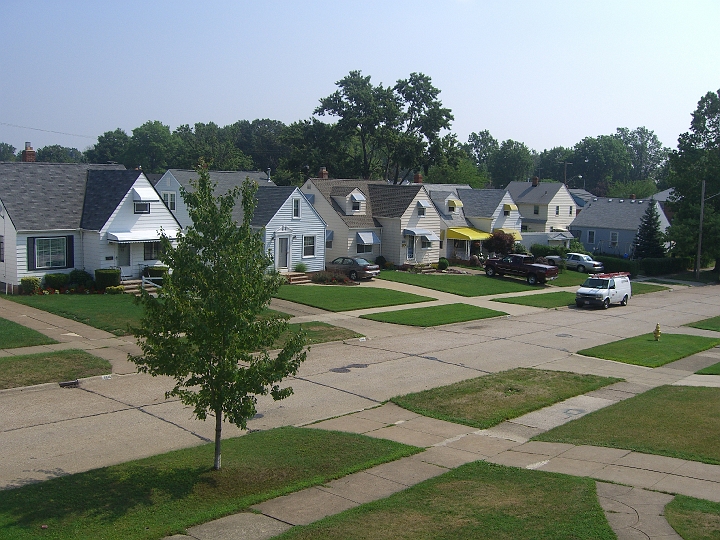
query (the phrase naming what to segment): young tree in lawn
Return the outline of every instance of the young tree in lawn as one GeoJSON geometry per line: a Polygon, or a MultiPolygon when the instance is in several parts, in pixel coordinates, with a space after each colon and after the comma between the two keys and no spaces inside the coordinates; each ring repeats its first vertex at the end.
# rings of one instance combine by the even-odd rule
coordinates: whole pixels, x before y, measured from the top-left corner
{"type": "Polygon", "coordinates": [[[515,240],[512,235],[501,231],[494,231],[491,236],[491,237],[483,241],[483,248],[489,252],[505,254],[512,253],[515,246],[515,240]]]}
{"type": "Polygon", "coordinates": [[[204,420],[209,413],[215,417],[215,471],[221,468],[221,435],[223,418],[243,429],[256,413],[257,396],[271,394],[276,401],[292,395],[292,387],[280,388],[281,379],[296,373],[305,356],[303,333],[295,334],[273,358],[267,351],[288,326],[284,319],[261,315],[284,279],[268,270],[273,261],[266,252],[262,236],[250,228],[255,206],[256,184],[247,179],[241,187],[216,197],[205,165],[197,168],[199,180],[192,182],[192,191],[181,191],[193,223],[173,246],[166,235],[162,235],[162,261],[171,268],[156,299],[144,292],[141,301],[145,311],[140,327],[133,329],[143,354],[129,357],[143,372],[174,377],[176,386],[165,395],[179,397],[182,403],[193,407],[196,417],[204,420]],[[242,223],[237,223],[231,216],[238,194],[242,197],[242,223]]]}
{"type": "Polygon", "coordinates": [[[665,251],[663,239],[663,234],[660,228],[660,215],[654,200],[651,200],[641,220],[641,223],[633,244],[635,258],[661,258],[665,256],[665,251]]]}

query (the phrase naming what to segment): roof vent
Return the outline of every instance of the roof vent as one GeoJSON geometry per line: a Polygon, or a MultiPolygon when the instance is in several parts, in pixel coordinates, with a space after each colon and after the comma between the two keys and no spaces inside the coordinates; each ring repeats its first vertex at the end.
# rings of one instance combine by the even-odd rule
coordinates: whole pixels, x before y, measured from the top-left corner
{"type": "Polygon", "coordinates": [[[597,201],[599,199],[595,197],[594,199],[593,197],[593,201],[597,201]]]}
{"type": "Polygon", "coordinates": [[[620,199],[619,202],[622,203],[625,201],[622,199],[620,199]]]}
{"type": "Polygon", "coordinates": [[[643,200],[639,200],[638,203],[638,204],[642,204],[644,201],[643,200]]]}
{"type": "Polygon", "coordinates": [[[611,198],[607,200],[609,201],[607,202],[611,202],[614,200],[611,198]]]}
{"type": "Polygon", "coordinates": [[[631,204],[635,202],[635,199],[631,199],[630,202],[631,204]]]}

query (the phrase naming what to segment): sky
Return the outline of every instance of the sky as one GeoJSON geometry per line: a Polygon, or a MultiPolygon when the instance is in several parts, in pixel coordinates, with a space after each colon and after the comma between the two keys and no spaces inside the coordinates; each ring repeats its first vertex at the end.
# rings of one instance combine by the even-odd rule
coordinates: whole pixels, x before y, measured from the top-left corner
{"type": "Polygon", "coordinates": [[[690,116],[703,94],[720,89],[720,3],[716,0],[532,0],[362,0],[204,0],[40,0],[28,1],[0,0],[0,140],[21,150],[28,141],[35,149],[54,143],[83,150],[94,144],[100,134],[120,128],[129,133],[147,121],[158,120],[173,130],[181,125],[213,122],[222,127],[240,120],[268,118],[288,123],[310,118],[320,99],[336,91],[336,82],[355,69],[370,77],[373,84],[391,85],[417,71],[430,77],[444,106],[451,109],[455,119],[451,130],[465,143],[470,133],[488,130],[498,140],[514,139],[537,151],[558,146],[571,146],[585,137],[612,134],[619,127],[648,127],[666,147],[676,148],[678,135],[689,130],[690,116]]]}

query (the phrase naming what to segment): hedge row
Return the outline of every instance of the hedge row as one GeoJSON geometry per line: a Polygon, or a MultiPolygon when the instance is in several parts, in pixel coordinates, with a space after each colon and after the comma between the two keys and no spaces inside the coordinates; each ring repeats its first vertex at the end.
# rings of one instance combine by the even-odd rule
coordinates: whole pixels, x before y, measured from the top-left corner
{"type": "Polygon", "coordinates": [[[636,260],[632,260],[603,255],[595,255],[594,258],[603,263],[606,272],[628,272],[633,276],[639,274],[651,276],[663,275],[677,273],[686,270],[692,266],[692,259],[688,257],[677,257],[649,258],[636,260]]]}

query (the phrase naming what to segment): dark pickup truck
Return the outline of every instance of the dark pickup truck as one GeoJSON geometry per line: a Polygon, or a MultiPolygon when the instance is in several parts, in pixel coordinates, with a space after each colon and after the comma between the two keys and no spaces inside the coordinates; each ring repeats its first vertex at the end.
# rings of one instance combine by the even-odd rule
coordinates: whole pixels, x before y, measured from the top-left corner
{"type": "Polygon", "coordinates": [[[492,258],[485,261],[484,265],[487,276],[492,277],[496,275],[501,276],[505,274],[516,275],[525,277],[528,283],[532,285],[554,279],[558,276],[558,267],[541,264],[536,264],[533,257],[529,255],[512,254],[501,258],[492,258]]]}

